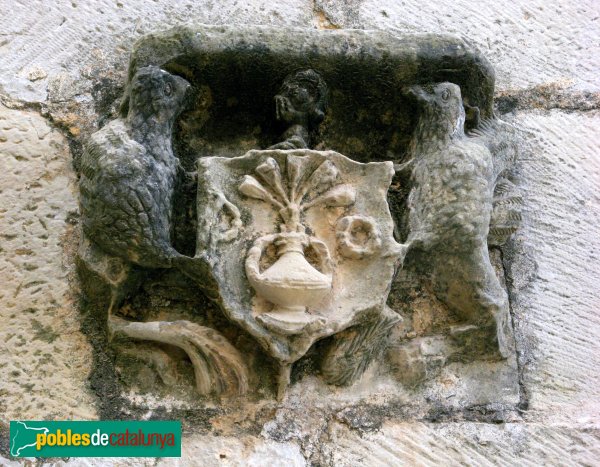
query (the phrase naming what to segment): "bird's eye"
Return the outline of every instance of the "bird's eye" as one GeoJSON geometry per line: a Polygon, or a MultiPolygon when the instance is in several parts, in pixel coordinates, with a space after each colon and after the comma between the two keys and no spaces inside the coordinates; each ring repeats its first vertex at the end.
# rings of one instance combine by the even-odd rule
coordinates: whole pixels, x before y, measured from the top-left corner
{"type": "Polygon", "coordinates": [[[441,96],[444,101],[447,101],[449,99],[450,95],[450,93],[448,89],[445,89],[442,93],[442,95],[441,96]]]}
{"type": "Polygon", "coordinates": [[[172,93],[172,85],[169,83],[167,83],[164,88],[164,93],[166,96],[170,96],[172,93]]]}

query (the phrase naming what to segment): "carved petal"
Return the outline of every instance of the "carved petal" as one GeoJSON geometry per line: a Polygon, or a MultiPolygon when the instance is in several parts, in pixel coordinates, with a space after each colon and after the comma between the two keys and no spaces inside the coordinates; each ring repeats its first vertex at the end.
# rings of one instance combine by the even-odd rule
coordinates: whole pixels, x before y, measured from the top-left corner
{"type": "Polygon", "coordinates": [[[261,164],[256,168],[256,172],[259,173],[264,182],[268,184],[273,190],[274,194],[280,197],[283,202],[288,202],[288,198],[283,188],[280,166],[278,164],[273,158],[269,157],[265,162],[261,164]]]}
{"type": "Polygon", "coordinates": [[[307,193],[315,192],[315,194],[319,194],[328,188],[334,182],[340,172],[331,161],[326,160],[314,171],[306,182],[302,186],[298,195],[297,202],[301,205],[301,201],[307,193]]]}
{"type": "Polygon", "coordinates": [[[284,205],[278,201],[253,177],[249,175],[245,175],[243,181],[239,187],[240,192],[248,197],[264,201],[269,202],[275,206],[279,209],[284,209],[284,205]]]}
{"type": "Polygon", "coordinates": [[[255,178],[249,175],[245,175],[242,183],[239,188],[240,192],[247,196],[251,198],[257,199],[265,201],[269,201],[271,197],[269,193],[265,189],[255,178]]]}
{"type": "Polygon", "coordinates": [[[287,158],[287,176],[290,189],[290,199],[295,202],[297,202],[296,197],[296,193],[299,188],[300,181],[303,175],[305,166],[308,158],[289,155],[287,158]]]}

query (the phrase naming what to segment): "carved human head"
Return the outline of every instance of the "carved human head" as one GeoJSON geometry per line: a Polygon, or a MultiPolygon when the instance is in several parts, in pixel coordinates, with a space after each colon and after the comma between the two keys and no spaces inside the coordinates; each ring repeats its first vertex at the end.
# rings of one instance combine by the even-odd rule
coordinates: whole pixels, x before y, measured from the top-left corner
{"type": "Polygon", "coordinates": [[[279,92],[275,97],[277,118],[289,124],[298,124],[308,126],[315,126],[323,120],[325,111],[327,106],[327,99],[328,91],[325,83],[320,74],[310,68],[292,73],[286,77],[279,92]]]}
{"type": "Polygon", "coordinates": [[[167,119],[174,119],[181,111],[186,93],[190,85],[185,79],[167,72],[156,66],[151,65],[138,69],[132,78],[126,90],[121,106],[121,114],[124,116],[131,112],[146,114],[150,114],[167,119]]]}

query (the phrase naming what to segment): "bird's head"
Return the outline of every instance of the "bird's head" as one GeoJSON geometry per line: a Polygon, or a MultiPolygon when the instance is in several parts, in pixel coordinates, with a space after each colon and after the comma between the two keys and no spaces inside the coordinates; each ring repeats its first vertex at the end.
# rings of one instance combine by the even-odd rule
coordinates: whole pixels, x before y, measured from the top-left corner
{"type": "Polygon", "coordinates": [[[126,91],[121,108],[122,115],[127,115],[132,113],[151,116],[167,123],[172,123],[178,115],[183,107],[187,91],[191,85],[185,79],[167,72],[156,66],[147,66],[137,70],[126,91]]]}
{"type": "Polygon", "coordinates": [[[416,85],[408,87],[403,90],[406,96],[416,101],[419,106],[423,109],[429,118],[433,116],[444,119],[452,124],[453,131],[462,130],[465,120],[465,112],[462,99],[460,87],[454,83],[446,82],[423,85],[416,85]]]}

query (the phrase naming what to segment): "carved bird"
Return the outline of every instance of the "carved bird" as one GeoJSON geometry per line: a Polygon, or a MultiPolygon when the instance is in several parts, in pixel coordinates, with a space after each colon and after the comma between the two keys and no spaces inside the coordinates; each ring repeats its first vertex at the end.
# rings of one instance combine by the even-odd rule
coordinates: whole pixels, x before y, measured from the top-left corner
{"type": "MultiPolygon", "coordinates": [[[[462,323],[450,329],[452,336],[463,345],[470,356],[507,357],[510,350],[508,296],[497,277],[488,253],[488,237],[494,210],[494,192],[500,176],[516,156],[516,147],[510,139],[501,143],[493,137],[492,124],[488,124],[486,129],[469,138],[464,132],[465,113],[459,86],[447,82],[429,86],[414,86],[406,91],[419,103],[420,115],[410,148],[412,160],[402,168],[411,170],[412,187],[408,200],[409,248],[431,276],[436,296],[461,318],[462,323]]],[[[500,215],[497,222],[503,222],[500,215]]]]}
{"type": "Polygon", "coordinates": [[[205,278],[206,266],[201,260],[185,256],[176,251],[171,244],[173,199],[178,178],[183,172],[178,158],[174,155],[171,142],[173,125],[182,107],[189,82],[151,65],[137,71],[126,93],[122,106],[122,116],[112,121],[91,136],[81,160],[80,198],[83,230],[88,239],[106,253],[143,268],[165,268],[176,267],[193,279],[205,278]]]}
{"type": "Polygon", "coordinates": [[[85,236],[80,255],[88,270],[97,274],[110,285],[111,297],[108,312],[108,327],[111,335],[177,345],[187,352],[195,368],[197,389],[201,392],[245,392],[247,385],[246,370],[237,352],[212,330],[187,321],[169,322],[129,322],[113,315],[124,299],[138,286],[144,270],[158,268],[177,268],[200,285],[210,288],[211,277],[204,259],[187,257],[176,251],[171,244],[173,199],[178,179],[183,171],[179,161],[173,152],[171,140],[173,125],[182,108],[189,82],[152,65],[139,69],[133,77],[125,95],[120,117],[112,121],[91,136],[81,160],[80,197],[83,231],[85,236]],[[231,374],[222,369],[230,364],[231,374]]]}
{"type": "Polygon", "coordinates": [[[171,267],[173,257],[181,256],[171,247],[171,224],[173,196],[177,180],[179,163],[171,148],[171,135],[174,122],[180,111],[189,84],[184,79],[170,74],[156,67],[147,67],[139,70],[133,78],[123,108],[125,115],[112,121],[91,136],[82,158],[80,183],[83,230],[86,236],[106,252],[140,266],[148,268],[158,268],[171,267]]]}

